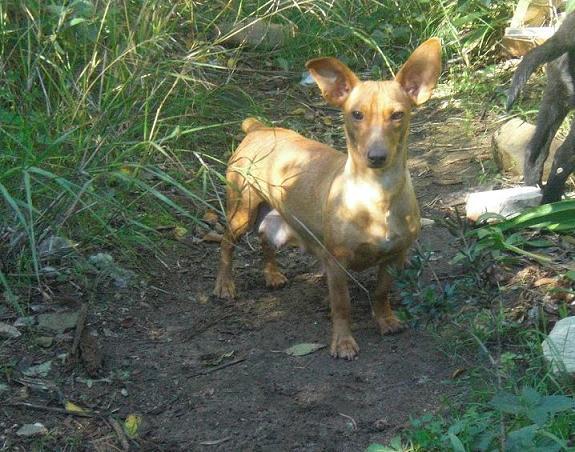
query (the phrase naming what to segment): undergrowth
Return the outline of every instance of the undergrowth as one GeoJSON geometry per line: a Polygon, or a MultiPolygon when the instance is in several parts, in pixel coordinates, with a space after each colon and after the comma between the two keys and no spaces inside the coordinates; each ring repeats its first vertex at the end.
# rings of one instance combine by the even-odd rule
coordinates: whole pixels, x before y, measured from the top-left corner
{"type": "Polygon", "coordinates": [[[235,144],[241,119],[250,114],[265,114],[248,91],[250,76],[261,69],[279,71],[298,77],[307,58],[319,55],[338,55],[356,69],[388,76],[415,46],[433,34],[443,38],[448,59],[470,68],[495,56],[493,50],[510,13],[511,2],[468,1],[464,2],[282,0],[278,1],[214,2],[147,0],[60,0],[51,2],[6,0],[0,4],[0,76],[4,82],[0,95],[0,277],[6,299],[21,308],[15,294],[47,283],[43,269],[54,256],[51,243],[66,244],[57,251],[80,258],[101,249],[108,249],[132,263],[136,260],[139,246],[159,252],[162,239],[158,226],[190,227],[209,202],[219,207],[222,161],[235,144]],[[291,26],[298,31],[278,49],[261,47],[244,51],[241,46],[224,46],[225,41],[256,21],[291,26]]]}

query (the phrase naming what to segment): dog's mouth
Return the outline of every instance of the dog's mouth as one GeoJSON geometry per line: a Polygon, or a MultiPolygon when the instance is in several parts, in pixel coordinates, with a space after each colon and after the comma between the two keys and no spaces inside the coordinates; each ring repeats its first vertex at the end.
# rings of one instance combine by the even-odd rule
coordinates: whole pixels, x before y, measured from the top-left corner
{"type": "Polygon", "coordinates": [[[378,162],[373,162],[368,160],[368,168],[375,169],[381,169],[385,167],[385,161],[380,163],[378,162]]]}

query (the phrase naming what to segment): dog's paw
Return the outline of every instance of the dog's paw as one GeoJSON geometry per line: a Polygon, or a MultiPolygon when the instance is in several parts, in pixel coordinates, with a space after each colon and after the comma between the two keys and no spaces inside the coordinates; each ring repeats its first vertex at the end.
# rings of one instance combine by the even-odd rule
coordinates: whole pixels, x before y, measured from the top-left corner
{"type": "Polygon", "coordinates": [[[359,352],[359,347],[354,339],[351,335],[340,335],[334,334],[331,345],[331,356],[335,358],[340,358],[350,360],[356,359],[359,352]]]}
{"type": "Polygon", "coordinates": [[[379,325],[381,334],[386,335],[395,334],[404,331],[406,327],[396,316],[390,316],[392,317],[378,318],[377,321],[379,325]]]}
{"type": "Polygon", "coordinates": [[[277,270],[273,272],[265,272],[264,275],[266,283],[266,287],[275,289],[283,287],[288,281],[287,277],[277,270]]]}
{"type": "Polygon", "coordinates": [[[236,298],[236,292],[235,285],[234,281],[230,278],[220,277],[222,276],[218,275],[213,293],[216,296],[220,298],[231,299],[236,298]]]}

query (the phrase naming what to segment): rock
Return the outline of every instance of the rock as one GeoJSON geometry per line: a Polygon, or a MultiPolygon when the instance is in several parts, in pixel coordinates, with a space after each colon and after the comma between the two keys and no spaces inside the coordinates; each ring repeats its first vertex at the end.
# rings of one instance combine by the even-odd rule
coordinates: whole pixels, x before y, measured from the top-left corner
{"type": "Polygon", "coordinates": [[[38,314],[38,323],[39,327],[58,333],[62,333],[67,330],[75,327],[77,323],[79,315],[79,311],[68,311],[66,312],[38,314]]]}
{"type": "Polygon", "coordinates": [[[425,218],[421,218],[420,221],[422,229],[423,227],[427,227],[435,225],[435,221],[433,219],[425,218]]]}
{"type": "Polygon", "coordinates": [[[38,251],[39,255],[42,259],[53,258],[60,258],[65,256],[71,253],[75,250],[75,244],[65,238],[57,236],[52,235],[41,241],[38,246],[38,251]]]}
{"type": "Polygon", "coordinates": [[[39,336],[34,339],[35,344],[39,346],[44,348],[48,348],[52,346],[54,340],[53,337],[45,336],[39,336]]]}
{"type": "Polygon", "coordinates": [[[575,376],[575,316],[569,316],[557,322],[547,338],[542,343],[543,354],[545,358],[551,365],[552,371],[557,374],[565,372],[571,375],[575,376]]]}
{"type": "Polygon", "coordinates": [[[3,322],[0,322],[0,337],[7,338],[17,338],[21,336],[21,333],[15,327],[10,325],[3,322]]]}
{"type": "Polygon", "coordinates": [[[295,35],[297,28],[292,25],[287,25],[270,23],[259,20],[255,20],[250,23],[242,23],[238,24],[226,23],[222,23],[217,27],[218,35],[216,40],[227,45],[231,45],[235,46],[242,45],[272,49],[277,48],[282,46],[295,35]]]}
{"type": "Polygon", "coordinates": [[[302,73],[301,81],[298,83],[302,86],[306,86],[304,87],[311,86],[315,86],[316,84],[315,80],[314,80],[309,71],[306,71],[302,73]]]}
{"type": "Polygon", "coordinates": [[[39,423],[35,423],[33,424],[26,424],[21,427],[16,433],[17,436],[24,437],[40,436],[48,433],[47,428],[43,424],[39,423]]]}
{"type": "Polygon", "coordinates": [[[51,369],[52,361],[47,361],[43,363],[35,366],[31,366],[21,372],[26,376],[31,377],[46,377],[51,369]]]}
{"type": "MultiPolygon", "coordinates": [[[[508,172],[517,176],[523,176],[523,169],[526,149],[535,131],[535,126],[518,118],[513,118],[498,129],[493,136],[492,141],[492,152],[494,160],[501,172],[508,172]]],[[[549,155],[544,166],[543,179],[546,180],[550,170],[556,149],[562,144],[562,139],[554,138],[551,146],[549,155]]]]}
{"type": "Polygon", "coordinates": [[[110,277],[113,281],[114,285],[119,288],[126,288],[135,275],[132,271],[124,269],[116,264],[112,256],[107,253],[98,253],[88,258],[89,263],[93,265],[96,269],[110,277]]]}
{"type": "Polygon", "coordinates": [[[536,206],[540,203],[542,196],[541,190],[537,187],[529,187],[524,186],[505,189],[495,190],[473,193],[469,195],[466,205],[466,216],[471,221],[476,221],[482,215],[486,213],[493,213],[507,217],[519,213],[528,208],[536,206]]]}
{"type": "Polygon", "coordinates": [[[13,326],[16,327],[30,327],[36,324],[36,317],[34,316],[26,316],[24,317],[20,317],[16,319],[13,326]]]}

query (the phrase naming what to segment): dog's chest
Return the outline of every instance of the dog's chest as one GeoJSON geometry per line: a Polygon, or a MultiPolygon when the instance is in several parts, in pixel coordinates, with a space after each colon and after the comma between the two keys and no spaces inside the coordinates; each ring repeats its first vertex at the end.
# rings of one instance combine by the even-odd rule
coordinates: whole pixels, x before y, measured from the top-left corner
{"type": "MultiPolygon", "coordinates": [[[[384,189],[379,185],[367,182],[358,182],[345,186],[341,196],[341,205],[338,214],[340,218],[344,219],[335,238],[341,248],[347,250],[345,257],[350,267],[356,269],[361,269],[373,266],[387,257],[398,254],[408,248],[417,233],[417,228],[414,224],[419,218],[415,204],[410,202],[410,192],[397,194],[392,202],[388,191],[384,189]]],[[[407,184],[406,190],[411,190],[411,184],[407,184]]]]}

